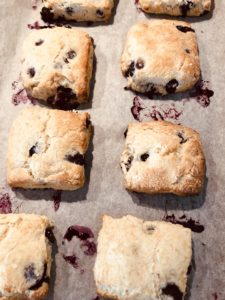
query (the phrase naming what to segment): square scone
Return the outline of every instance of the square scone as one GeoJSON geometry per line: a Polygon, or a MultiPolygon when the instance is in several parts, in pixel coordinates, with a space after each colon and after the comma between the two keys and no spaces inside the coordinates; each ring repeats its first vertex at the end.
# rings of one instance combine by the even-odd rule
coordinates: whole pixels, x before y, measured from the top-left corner
{"type": "Polygon", "coordinates": [[[151,122],[135,123],[129,124],[125,143],[125,148],[121,157],[121,167],[124,174],[125,186],[129,191],[142,192],[151,194],[166,193],[171,193],[182,196],[197,194],[201,192],[203,186],[205,173],[205,160],[199,134],[190,128],[164,121],[149,121],[151,122]]]}
{"type": "Polygon", "coordinates": [[[207,13],[210,12],[212,4],[212,0],[157,0],[138,0],[138,4],[139,6],[143,11],[147,13],[160,14],[164,14],[176,16],[199,16],[207,13]]]}
{"type": "Polygon", "coordinates": [[[22,66],[21,75],[23,84],[29,95],[37,99],[43,100],[54,105],[59,105],[67,103],[82,103],[88,100],[90,86],[90,80],[92,76],[93,60],[93,42],[90,36],[86,33],[78,29],[62,27],[55,27],[53,28],[46,28],[38,30],[33,30],[29,35],[24,42],[22,52],[22,66]]]}
{"type": "Polygon", "coordinates": [[[128,88],[141,93],[145,93],[149,92],[163,95],[172,93],[185,91],[191,88],[196,84],[200,77],[200,65],[196,35],[194,30],[189,23],[172,20],[152,20],[148,21],[142,21],[134,25],[129,31],[121,60],[121,67],[123,75],[127,78],[127,86],[128,88]]]}
{"type": "Polygon", "coordinates": [[[55,0],[43,0],[43,7],[41,13],[42,19],[46,22],[50,23],[56,20],[81,21],[91,21],[96,22],[103,21],[107,21],[111,16],[114,5],[114,0],[55,0]]]}
{"type": "Polygon", "coordinates": [[[84,155],[87,150],[92,131],[92,127],[90,123],[89,114],[85,113],[80,114],[74,111],[53,110],[39,107],[31,107],[23,110],[14,121],[10,130],[9,135],[7,162],[7,179],[8,183],[11,187],[30,188],[50,188],[58,190],[75,190],[83,186],[85,181],[84,162],[85,164],[84,155]]]}
{"type": "Polygon", "coordinates": [[[188,269],[191,263],[192,255],[192,241],[191,230],[178,225],[160,221],[145,221],[129,215],[118,219],[114,219],[109,216],[103,216],[103,224],[98,237],[97,257],[94,268],[94,275],[98,294],[106,298],[122,300],[142,300],[152,299],[156,300],[169,299],[183,300],[186,292],[188,269]]]}
{"type": "Polygon", "coordinates": [[[51,229],[53,228],[53,224],[47,217],[31,214],[0,214],[0,272],[1,276],[0,283],[0,299],[4,300],[8,299],[13,300],[19,299],[34,300],[44,299],[48,291],[50,277],[51,265],[52,260],[51,255],[52,250],[50,237],[52,236],[51,229]]]}

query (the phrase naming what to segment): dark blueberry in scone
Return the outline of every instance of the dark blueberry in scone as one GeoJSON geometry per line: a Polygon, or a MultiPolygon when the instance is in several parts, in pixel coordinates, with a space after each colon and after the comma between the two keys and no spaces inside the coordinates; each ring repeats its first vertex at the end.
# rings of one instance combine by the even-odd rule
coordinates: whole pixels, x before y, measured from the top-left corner
{"type": "Polygon", "coordinates": [[[129,160],[125,163],[125,165],[127,172],[128,172],[131,166],[131,164],[133,160],[133,156],[131,156],[127,159],[129,160]]]}
{"type": "Polygon", "coordinates": [[[105,17],[104,16],[104,11],[102,9],[98,9],[96,12],[97,16],[101,18],[105,17]]]}
{"type": "Polygon", "coordinates": [[[32,264],[28,265],[26,268],[25,266],[24,272],[24,276],[26,280],[26,281],[30,281],[35,280],[37,279],[37,275],[35,273],[35,269],[34,264],[32,264]]]}
{"type": "Polygon", "coordinates": [[[44,40],[40,39],[36,42],[35,43],[36,46],[41,46],[39,45],[43,44],[44,40]]]}
{"type": "Polygon", "coordinates": [[[166,85],[166,89],[167,93],[173,93],[175,92],[177,87],[179,84],[177,80],[175,79],[173,79],[169,81],[166,85]]]}
{"type": "Polygon", "coordinates": [[[148,153],[145,153],[141,155],[141,159],[142,161],[146,161],[148,159],[149,155],[148,153]]]}
{"type": "Polygon", "coordinates": [[[66,53],[66,58],[63,60],[67,63],[69,63],[69,58],[71,60],[76,57],[76,52],[74,50],[70,50],[70,51],[66,53]]]}
{"type": "Polygon", "coordinates": [[[128,76],[132,77],[134,75],[135,69],[135,64],[133,60],[131,63],[132,64],[130,64],[128,69],[125,74],[125,77],[130,77],[128,76]]]}
{"type": "Polygon", "coordinates": [[[177,133],[177,134],[180,139],[181,139],[180,144],[186,143],[188,139],[185,139],[182,133],[180,132],[177,133]]]}
{"type": "Polygon", "coordinates": [[[27,70],[27,74],[32,78],[35,76],[35,72],[36,73],[34,68],[30,68],[27,70]]]}
{"type": "Polygon", "coordinates": [[[182,26],[179,25],[175,27],[180,31],[185,33],[188,32],[194,32],[196,31],[192,28],[187,26],[182,26]]]}
{"type": "Polygon", "coordinates": [[[49,282],[49,278],[46,276],[47,272],[47,263],[45,263],[44,266],[43,273],[41,277],[42,278],[37,279],[35,284],[30,287],[29,290],[36,290],[40,288],[44,282],[49,282]]]}
{"type": "Polygon", "coordinates": [[[86,128],[88,129],[91,124],[91,123],[90,119],[86,119],[86,128]]]}
{"type": "Polygon", "coordinates": [[[52,22],[54,19],[54,14],[49,8],[43,7],[40,14],[41,14],[42,20],[45,22],[52,22]]]}
{"type": "Polygon", "coordinates": [[[189,49],[185,49],[185,52],[189,54],[190,54],[190,50],[189,49]]]}
{"type": "Polygon", "coordinates": [[[67,14],[70,15],[72,15],[74,11],[75,10],[71,7],[68,7],[65,9],[67,14]]]}
{"type": "Polygon", "coordinates": [[[138,69],[142,69],[144,66],[144,61],[142,59],[138,59],[138,61],[136,63],[136,68],[138,69]]]}
{"type": "Polygon", "coordinates": [[[51,228],[47,228],[45,231],[45,235],[51,243],[54,243],[56,241],[55,237],[51,228]]]}
{"type": "Polygon", "coordinates": [[[84,156],[79,153],[77,153],[72,155],[68,155],[64,158],[67,160],[72,163],[74,163],[82,166],[83,164],[84,166],[85,162],[84,156]]]}
{"type": "Polygon", "coordinates": [[[174,300],[182,300],[183,298],[183,294],[180,290],[178,286],[172,283],[168,283],[166,287],[162,289],[162,293],[169,296],[173,297],[174,300]]]}
{"type": "Polygon", "coordinates": [[[36,152],[37,150],[37,142],[35,145],[31,147],[29,151],[29,155],[30,157],[34,155],[32,154],[38,153],[36,152]]]}
{"type": "Polygon", "coordinates": [[[76,57],[76,52],[74,50],[70,50],[67,54],[68,59],[72,59],[76,57]]]}
{"type": "Polygon", "coordinates": [[[191,1],[187,1],[187,3],[180,6],[180,9],[183,17],[186,17],[189,10],[193,7],[194,7],[194,3],[191,1]]]}
{"type": "Polygon", "coordinates": [[[124,132],[124,138],[128,137],[127,136],[128,130],[128,127],[124,132]]]}
{"type": "Polygon", "coordinates": [[[59,86],[57,89],[57,91],[55,97],[51,97],[48,99],[48,103],[52,104],[56,104],[62,102],[68,102],[73,99],[77,97],[76,96],[70,88],[66,88],[62,86],[59,86]]]}

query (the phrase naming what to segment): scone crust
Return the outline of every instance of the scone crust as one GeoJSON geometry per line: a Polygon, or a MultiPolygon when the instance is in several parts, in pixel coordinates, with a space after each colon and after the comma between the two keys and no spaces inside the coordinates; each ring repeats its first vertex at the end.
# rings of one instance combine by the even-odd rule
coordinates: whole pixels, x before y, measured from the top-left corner
{"type": "Polygon", "coordinates": [[[138,3],[140,7],[143,11],[147,13],[160,14],[164,14],[176,16],[199,16],[211,10],[212,2],[211,0],[194,0],[190,1],[186,0],[139,0],[138,3]]]}
{"type": "Polygon", "coordinates": [[[79,113],[73,111],[51,110],[51,109],[36,107],[32,107],[23,110],[12,124],[9,135],[7,162],[7,180],[9,185],[13,187],[30,188],[47,188],[67,190],[74,190],[83,186],[85,179],[83,157],[87,150],[92,131],[92,127],[89,123],[89,113],[79,113]],[[73,159],[77,154],[78,156],[78,162],[73,159]],[[81,158],[82,162],[79,162],[79,158],[81,158]]]}
{"type": "Polygon", "coordinates": [[[104,21],[108,21],[111,16],[114,5],[114,0],[66,0],[68,1],[62,0],[44,0],[43,3],[45,8],[48,8],[53,15],[53,19],[57,19],[62,18],[66,20],[73,21],[91,21],[95,22],[104,21]]]}
{"type": "Polygon", "coordinates": [[[116,220],[106,214],[103,218],[103,224],[98,237],[97,257],[94,268],[94,275],[98,294],[106,298],[121,300],[140,300],[153,299],[157,300],[162,299],[163,289],[169,284],[175,284],[180,290],[184,298],[186,292],[187,278],[187,271],[191,261],[192,253],[191,230],[178,225],[157,221],[145,221],[128,215],[116,220]]]}
{"type": "Polygon", "coordinates": [[[152,194],[163,193],[172,193],[182,196],[196,194],[200,193],[203,187],[205,172],[205,160],[199,134],[191,128],[163,121],[149,121],[151,122],[135,123],[129,124],[124,150],[121,157],[121,165],[125,180],[125,186],[128,190],[152,194]]]}
{"type": "Polygon", "coordinates": [[[138,92],[145,93],[150,91],[164,95],[170,93],[186,91],[194,86],[200,78],[200,65],[196,35],[194,31],[189,23],[173,20],[150,20],[138,22],[131,28],[128,34],[121,60],[121,69],[123,74],[127,79],[127,87],[138,92]],[[189,29],[185,33],[177,28],[189,29]]]}
{"type": "Polygon", "coordinates": [[[90,36],[85,32],[75,28],[57,27],[52,28],[47,28],[39,30],[33,30],[28,36],[24,42],[22,52],[22,64],[21,75],[24,87],[31,96],[37,99],[48,101],[49,103],[58,104],[57,102],[83,103],[88,100],[93,66],[93,42],[90,36]],[[71,93],[68,99],[55,99],[61,96],[56,97],[59,88],[63,88],[70,89],[71,93]]]}
{"type": "Polygon", "coordinates": [[[35,300],[44,299],[48,292],[48,282],[50,277],[51,265],[51,245],[45,235],[45,230],[53,228],[53,222],[46,217],[32,214],[0,214],[0,259],[1,271],[0,286],[1,300],[35,300]],[[31,289],[39,279],[44,280],[37,289],[31,289]],[[25,269],[32,265],[34,268],[31,272],[25,269]],[[25,278],[25,273],[28,272],[31,278],[25,278]],[[36,279],[32,277],[35,272],[36,279]],[[45,272],[45,279],[41,277],[44,276],[44,271],[45,272]]]}

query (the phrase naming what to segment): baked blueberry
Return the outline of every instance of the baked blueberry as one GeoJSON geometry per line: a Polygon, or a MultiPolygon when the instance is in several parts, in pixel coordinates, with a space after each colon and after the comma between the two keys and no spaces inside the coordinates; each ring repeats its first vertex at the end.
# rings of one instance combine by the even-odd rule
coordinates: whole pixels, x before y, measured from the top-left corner
{"type": "Polygon", "coordinates": [[[179,84],[177,80],[175,79],[173,79],[169,81],[166,85],[166,89],[167,93],[175,93],[176,90],[179,84]]]}
{"type": "Polygon", "coordinates": [[[147,153],[143,153],[145,154],[142,154],[140,158],[141,158],[141,161],[145,161],[149,158],[149,154],[147,153]]]}
{"type": "Polygon", "coordinates": [[[180,31],[184,33],[189,32],[194,32],[196,31],[192,28],[191,27],[178,25],[178,26],[175,27],[180,31]]]}
{"type": "Polygon", "coordinates": [[[54,19],[54,14],[49,8],[45,7],[43,7],[41,11],[41,16],[43,21],[46,22],[52,22],[54,19]]]}
{"type": "Polygon", "coordinates": [[[165,295],[167,295],[173,297],[174,300],[182,300],[183,298],[183,294],[180,290],[178,286],[172,283],[168,283],[166,287],[162,289],[162,293],[165,295]]]}
{"type": "Polygon", "coordinates": [[[85,162],[84,156],[79,153],[77,153],[72,155],[68,155],[64,158],[67,160],[72,163],[74,163],[82,166],[83,164],[84,166],[85,162]]]}
{"type": "Polygon", "coordinates": [[[30,68],[27,70],[27,74],[32,78],[35,76],[35,72],[36,73],[34,68],[30,68]]]}

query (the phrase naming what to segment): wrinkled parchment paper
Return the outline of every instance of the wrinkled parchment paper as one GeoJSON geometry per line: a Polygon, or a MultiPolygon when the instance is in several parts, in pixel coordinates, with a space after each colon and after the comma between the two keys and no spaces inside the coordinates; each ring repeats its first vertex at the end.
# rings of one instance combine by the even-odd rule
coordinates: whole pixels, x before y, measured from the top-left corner
{"type": "Polygon", "coordinates": [[[84,29],[94,38],[96,59],[95,82],[93,96],[86,108],[90,113],[94,127],[94,136],[87,157],[87,181],[83,189],[72,192],[63,192],[59,210],[54,210],[52,190],[11,190],[6,183],[5,159],[7,147],[8,130],[17,113],[30,103],[14,106],[11,101],[13,91],[11,85],[13,81],[18,79],[20,70],[20,54],[22,42],[30,30],[27,25],[39,20],[40,1],[36,10],[32,9],[32,3],[28,0],[0,0],[0,28],[1,32],[0,55],[0,146],[1,179],[0,184],[0,193],[9,193],[12,203],[12,212],[20,212],[45,214],[55,221],[54,232],[58,243],[54,248],[54,259],[49,300],[93,300],[96,294],[92,270],[96,256],[87,256],[82,253],[79,242],[76,238],[70,243],[62,244],[63,236],[70,225],[77,224],[90,227],[96,236],[101,226],[101,216],[105,213],[117,217],[128,214],[151,220],[162,220],[166,209],[168,214],[174,213],[177,218],[184,214],[198,221],[206,227],[203,233],[193,233],[195,267],[188,299],[195,300],[225,299],[225,178],[225,118],[225,87],[224,83],[225,63],[225,22],[224,18],[225,4],[222,0],[216,1],[213,16],[190,19],[197,34],[200,53],[203,80],[209,81],[210,87],[215,93],[209,106],[204,108],[196,100],[183,101],[181,96],[171,96],[160,100],[146,100],[146,105],[160,107],[174,104],[182,113],[177,121],[193,128],[200,132],[207,162],[207,177],[204,190],[200,196],[182,198],[169,195],[159,196],[152,196],[127,192],[122,185],[123,177],[118,163],[124,142],[123,133],[129,121],[135,121],[131,113],[134,96],[132,92],[124,90],[126,83],[120,72],[119,61],[127,31],[137,20],[150,18],[138,12],[132,0],[120,0],[116,6],[114,18],[109,25],[75,25],[84,29]],[[63,259],[62,255],[75,254],[79,257],[78,268],[74,268],[63,259]]]}

